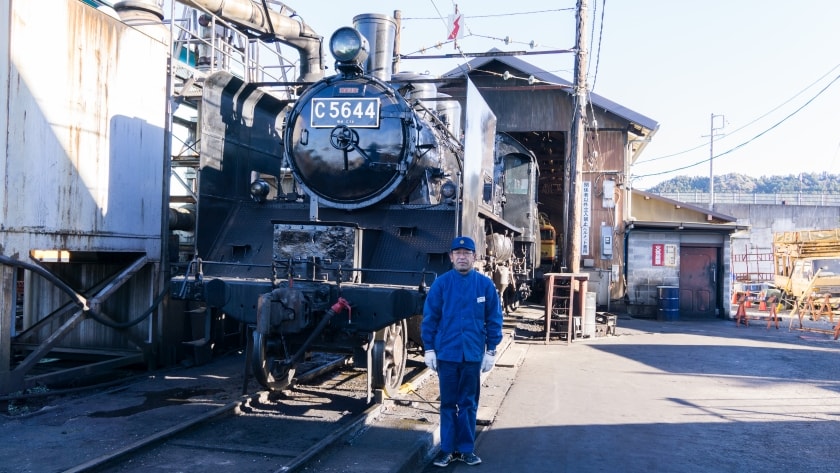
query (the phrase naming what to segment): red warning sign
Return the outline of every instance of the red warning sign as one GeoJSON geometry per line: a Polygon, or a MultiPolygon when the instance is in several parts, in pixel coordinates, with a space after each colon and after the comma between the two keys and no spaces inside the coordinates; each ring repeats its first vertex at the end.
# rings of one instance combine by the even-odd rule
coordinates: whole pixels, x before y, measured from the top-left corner
{"type": "Polygon", "coordinates": [[[663,266],[665,258],[665,244],[652,244],[652,266],[663,266]]]}

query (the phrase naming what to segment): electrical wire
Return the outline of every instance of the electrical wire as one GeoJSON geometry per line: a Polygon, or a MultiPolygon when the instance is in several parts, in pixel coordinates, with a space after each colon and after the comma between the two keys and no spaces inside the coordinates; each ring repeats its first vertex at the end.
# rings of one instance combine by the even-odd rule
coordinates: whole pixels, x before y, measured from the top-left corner
{"type": "MultiPolygon", "coordinates": [[[[724,138],[732,135],[764,118],[773,112],[779,109],[801,95],[828,76],[834,71],[840,67],[840,64],[837,64],[824,74],[791,97],[775,107],[758,117],[728,133],[724,138]]],[[[702,143],[695,147],[667,155],[648,159],[641,159],[635,163],[637,164],[642,164],[685,154],[698,149],[707,147],[708,143],[702,143]]]]}
{"type": "MultiPolygon", "coordinates": [[[[539,14],[566,11],[576,11],[576,7],[569,7],[567,8],[527,11],[520,12],[478,15],[465,16],[464,19],[481,18],[508,17],[513,16],[539,14]]],[[[402,19],[413,20],[438,20],[440,17],[440,12],[435,5],[435,9],[438,13],[439,17],[405,17],[402,19]]],[[[453,7],[458,5],[453,1],[453,7]]],[[[434,7],[434,1],[430,0],[433,4],[434,7]]]]}
{"type": "MultiPolygon", "coordinates": [[[[600,55],[603,32],[605,6],[606,0],[602,0],[602,5],[600,13],[600,21],[598,25],[599,34],[598,35],[598,44],[597,51],[595,54],[595,69],[592,80],[592,84],[589,90],[594,91],[597,78],[600,60],[600,55]]],[[[593,20],[592,32],[592,36],[590,44],[590,52],[593,48],[595,34],[595,23],[593,20]]],[[[593,19],[597,14],[597,0],[594,1],[595,7],[593,11],[593,19]]]]}
{"type": "MultiPolygon", "coordinates": [[[[445,43],[438,43],[438,47],[440,47],[444,44],[452,43],[454,47],[459,53],[464,61],[464,63],[456,65],[462,74],[466,77],[469,72],[465,66],[468,61],[465,54],[460,48],[457,42],[457,38],[456,38],[445,43]]],[[[438,16],[437,18],[442,22],[447,31],[449,27],[448,22],[438,8],[434,0],[429,0],[438,16]]],[[[453,0],[452,2],[456,15],[458,11],[458,7],[453,0]]],[[[465,25],[468,32],[469,32],[469,27],[465,25]]],[[[415,53],[412,53],[406,56],[409,56],[415,53]]]]}
{"type": "MultiPolygon", "coordinates": [[[[503,38],[494,36],[478,34],[471,31],[468,20],[475,19],[506,17],[529,15],[540,15],[548,13],[552,13],[570,11],[576,11],[576,7],[516,12],[481,15],[463,15],[464,24],[466,32],[460,39],[471,37],[481,38],[493,40],[509,44],[521,44],[530,46],[532,48],[540,47],[552,49],[563,49],[561,48],[545,45],[538,45],[535,41],[525,42],[512,40],[509,35],[503,38]]],[[[453,44],[454,48],[460,52],[465,60],[466,56],[458,43],[458,39],[452,40],[440,41],[431,46],[424,46],[413,52],[401,55],[405,58],[411,58],[411,56],[424,53],[432,48],[439,49],[448,44],[453,44]]],[[[448,31],[449,26],[447,18],[441,12],[434,0],[429,0],[434,10],[437,14],[437,17],[403,17],[401,21],[426,20],[440,21],[448,31]]],[[[456,3],[452,1],[453,8],[457,13],[458,7],[456,3]]]]}
{"type": "Polygon", "coordinates": [[[659,172],[633,176],[635,178],[640,178],[661,175],[687,169],[700,164],[706,163],[713,159],[721,157],[731,153],[749,144],[777,127],[795,115],[809,105],[833,85],[840,77],[840,75],[838,75],[814,96],[805,103],[782,119],[763,131],[754,136],[748,140],[723,152],[692,164],[674,169],[659,172]]]}

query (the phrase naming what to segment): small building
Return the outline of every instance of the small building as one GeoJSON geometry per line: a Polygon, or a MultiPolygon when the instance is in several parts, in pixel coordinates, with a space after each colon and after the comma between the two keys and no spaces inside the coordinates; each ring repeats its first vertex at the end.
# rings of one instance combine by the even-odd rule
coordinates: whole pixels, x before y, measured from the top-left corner
{"type": "Polygon", "coordinates": [[[668,297],[678,299],[678,316],[686,318],[716,318],[730,315],[729,295],[731,291],[730,264],[730,237],[734,232],[748,228],[737,223],[737,218],[718,213],[698,206],[673,200],[638,190],[631,190],[631,216],[625,225],[623,235],[627,277],[627,286],[624,297],[625,310],[634,316],[660,316],[658,309],[669,303],[662,301],[668,297]]]}
{"type": "MultiPolygon", "coordinates": [[[[729,251],[729,234],[735,230],[736,219],[672,201],[668,202],[629,188],[630,168],[660,128],[656,121],[592,92],[589,97],[582,176],[582,209],[581,271],[589,274],[589,290],[595,292],[598,306],[621,310],[620,305],[635,313],[655,315],[657,305],[656,286],[688,284],[682,276],[690,266],[692,273],[705,266],[712,286],[686,294],[684,301],[692,303],[685,316],[719,316],[729,311],[721,296],[728,293],[726,273],[729,251]],[[672,259],[650,265],[651,245],[666,245],[672,259]],[[707,248],[706,252],[696,256],[699,248],[707,248]]],[[[438,91],[464,102],[464,70],[479,90],[497,119],[497,131],[506,132],[535,153],[539,167],[539,210],[557,230],[558,255],[562,255],[569,228],[569,181],[566,177],[571,150],[570,132],[574,113],[574,99],[572,83],[513,56],[497,55],[492,51],[442,76],[449,81],[438,86],[438,91]]],[[[552,271],[564,271],[570,264],[559,260],[552,271]]]]}

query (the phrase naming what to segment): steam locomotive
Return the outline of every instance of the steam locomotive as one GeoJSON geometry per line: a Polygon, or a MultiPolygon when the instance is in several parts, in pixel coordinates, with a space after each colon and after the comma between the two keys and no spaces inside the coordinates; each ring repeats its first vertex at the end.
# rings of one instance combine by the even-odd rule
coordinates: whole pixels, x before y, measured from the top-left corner
{"type": "Polygon", "coordinates": [[[470,235],[477,243],[477,269],[493,278],[508,312],[529,296],[538,256],[537,167],[533,154],[508,135],[495,132],[495,117],[468,79],[464,130],[459,101],[437,94],[434,81],[414,73],[390,73],[393,20],[383,15],[358,15],[352,27],[339,28],[328,42],[336,61],[336,74],[309,85],[296,100],[278,98],[263,86],[246,83],[229,73],[217,72],[205,81],[200,117],[201,143],[195,234],[195,256],[185,272],[173,277],[171,296],[192,311],[211,310],[217,318],[231,318],[251,328],[251,369],[258,382],[269,390],[281,390],[293,380],[296,368],[310,353],[320,351],[352,355],[356,367],[367,368],[369,390],[395,391],[401,385],[409,346],[421,346],[419,326],[426,290],[436,276],[450,269],[449,244],[456,235],[470,235]]]}

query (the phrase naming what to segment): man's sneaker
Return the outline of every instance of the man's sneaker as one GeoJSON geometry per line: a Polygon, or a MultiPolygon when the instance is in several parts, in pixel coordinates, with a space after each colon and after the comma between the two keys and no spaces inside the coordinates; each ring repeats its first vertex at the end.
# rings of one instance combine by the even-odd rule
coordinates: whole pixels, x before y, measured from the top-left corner
{"type": "Polygon", "coordinates": [[[451,453],[441,452],[436,458],[432,464],[439,467],[445,467],[455,460],[455,457],[451,453]]]}
{"type": "Polygon", "coordinates": [[[465,462],[468,465],[472,466],[480,464],[483,461],[474,453],[466,453],[461,455],[461,460],[465,462]]]}

